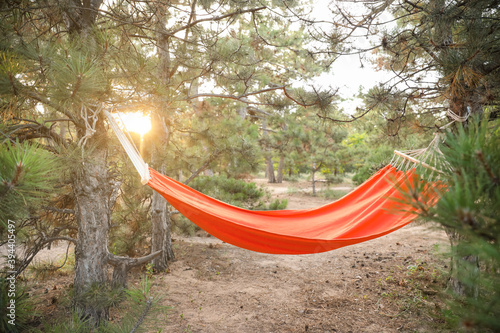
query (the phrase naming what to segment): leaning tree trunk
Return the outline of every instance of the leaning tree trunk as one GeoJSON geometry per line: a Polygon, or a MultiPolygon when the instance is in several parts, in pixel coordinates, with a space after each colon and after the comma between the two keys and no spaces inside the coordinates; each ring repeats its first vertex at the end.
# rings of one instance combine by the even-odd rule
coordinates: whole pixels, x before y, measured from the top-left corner
{"type": "MultiPolygon", "coordinates": [[[[161,251],[160,255],[153,259],[152,263],[156,271],[164,271],[168,269],[169,261],[173,261],[175,258],[172,246],[171,231],[171,214],[166,200],[158,193],[154,190],[152,198],[150,214],[151,214],[152,234],[151,253],[161,251]]],[[[153,120],[155,137],[152,146],[152,156],[151,161],[153,166],[162,174],[166,174],[166,164],[165,149],[168,145],[168,131],[163,118],[159,114],[154,114],[153,120]]]]}
{"type": "MultiPolygon", "coordinates": [[[[110,213],[109,200],[113,190],[108,181],[107,162],[107,148],[105,144],[105,134],[101,134],[98,141],[89,142],[94,148],[90,149],[84,160],[75,172],[73,183],[74,194],[76,203],[75,211],[78,228],[78,240],[75,250],[75,272],[74,285],[75,305],[82,315],[89,318],[96,326],[102,320],[108,319],[108,308],[92,299],[92,289],[102,287],[108,282],[107,273],[108,237],[110,221],[110,213]]],[[[103,127],[99,133],[106,133],[103,127]]]]}

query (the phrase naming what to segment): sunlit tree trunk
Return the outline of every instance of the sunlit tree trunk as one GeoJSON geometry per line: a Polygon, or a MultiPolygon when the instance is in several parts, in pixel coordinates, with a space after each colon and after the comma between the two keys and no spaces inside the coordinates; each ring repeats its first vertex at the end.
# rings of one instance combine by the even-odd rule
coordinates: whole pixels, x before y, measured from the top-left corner
{"type": "MultiPolygon", "coordinates": [[[[74,174],[73,185],[75,200],[75,210],[78,229],[78,240],[75,250],[75,269],[74,286],[75,304],[83,316],[91,319],[94,324],[98,324],[102,320],[108,320],[108,308],[96,303],[90,298],[86,296],[91,288],[101,287],[108,282],[107,273],[108,238],[111,212],[109,202],[112,190],[108,180],[107,155],[107,148],[105,144],[105,135],[101,135],[97,141],[91,143],[96,147],[89,151],[81,165],[77,169],[74,174]]],[[[101,133],[105,133],[104,128],[100,128],[101,133]]]]}

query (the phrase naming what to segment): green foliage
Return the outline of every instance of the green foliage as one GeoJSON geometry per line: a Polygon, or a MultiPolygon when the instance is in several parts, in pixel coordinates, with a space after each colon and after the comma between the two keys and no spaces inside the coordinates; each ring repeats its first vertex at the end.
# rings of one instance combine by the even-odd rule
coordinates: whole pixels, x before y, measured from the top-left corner
{"type": "Polygon", "coordinates": [[[344,190],[326,189],[325,190],[319,191],[318,194],[321,197],[323,197],[330,200],[337,200],[343,197],[351,191],[344,190]]]}
{"type": "Polygon", "coordinates": [[[26,142],[13,144],[8,142],[0,145],[0,221],[7,221],[8,219],[17,220],[27,217],[29,212],[40,206],[54,191],[54,183],[57,176],[57,172],[56,161],[54,156],[36,145],[26,142]]]}
{"type": "Polygon", "coordinates": [[[327,182],[327,184],[340,184],[344,182],[344,177],[342,176],[337,175],[330,173],[326,174],[324,176],[327,182]]]}
{"type": "Polygon", "coordinates": [[[255,208],[255,210],[281,210],[286,209],[288,202],[288,200],[287,199],[279,200],[281,199],[276,199],[272,201],[267,205],[265,203],[261,203],[260,205],[255,208]]]}
{"type": "Polygon", "coordinates": [[[90,286],[84,292],[79,295],[74,295],[74,299],[75,303],[80,305],[86,308],[91,308],[97,311],[105,310],[113,306],[117,306],[124,299],[122,289],[121,287],[116,287],[108,283],[99,283],[95,282],[90,286]]]}
{"type": "Polygon", "coordinates": [[[373,170],[372,168],[367,166],[362,166],[364,167],[359,168],[356,173],[352,178],[353,183],[357,185],[359,185],[366,181],[372,174],[373,176],[373,170]]]}
{"type": "Polygon", "coordinates": [[[45,324],[43,332],[60,333],[72,332],[77,333],[86,333],[92,331],[92,326],[89,318],[85,318],[79,311],[75,309],[72,313],[71,317],[65,319],[54,324],[45,324]]]}
{"type": "MultiPolygon", "coordinates": [[[[92,297],[92,302],[104,301],[107,306],[115,306],[124,310],[121,320],[113,323],[101,322],[98,331],[105,333],[113,333],[146,332],[142,327],[147,317],[166,308],[158,305],[160,298],[151,292],[152,282],[145,276],[141,281],[138,287],[125,290],[109,288],[105,288],[93,286],[89,291],[92,293],[96,291],[104,293],[98,297],[95,293],[92,297]],[[120,305],[115,301],[120,299],[120,305]]],[[[75,309],[70,317],[56,323],[44,323],[44,332],[64,333],[68,332],[83,333],[91,332],[95,327],[91,324],[90,319],[83,316],[75,309]]]]}
{"type": "Polygon", "coordinates": [[[198,177],[190,183],[191,187],[205,194],[232,205],[248,209],[261,210],[267,210],[282,209],[286,208],[286,200],[281,201],[277,199],[267,205],[263,202],[267,199],[268,195],[264,189],[260,188],[254,183],[232,178],[228,178],[223,175],[218,176],[204,176],[198,177]]]}
{"type": "Polygon", "coordinates": [[[241,207],[250,208],[256,205],[260,199],[265,196],[265,191],[257,186],[255,183],[248,183],[244,181],[232,178],[228,178],[223,175],[219,176],[212,176],[214,177],[202,176],[198,177],[190,183],[191,187],[207,195],[218,199],[226,203],[241,207]]]}
{"type": "MultiPolygon", "coordinates": [[[[232,178],[228,178],[223,174],[218,176],[200,176],[194,179],[189,185],[193,188],[209,196],[229,204],[247,209],[258,210],[277,210],[286,209],[287,204],[287,200],[276,199],[267,204],[269,195],[266,191],[259,187],[254,183],[248,183],[242,180],[232,178]]],[[[193,235],[199,228],[193,224],[186,221],[187,219],[183,217],[176,217],[173,226],[174,231],[181,234],[193,235]]]]}
{"type": "Polygon", "coordinates": [[[315,111],[301,108],[295,112],[285,116],[273,120],[281,126],[279,131],[273,132],[267,140],[267,144],[272,147],[277,149],[285,158],[288,168],[292,168],[293,173],[312,172],[316,172],[320,171],[325,174],[332,173],[341,173],[344,171],[340,157],[342,152],[346,147],[340,143],[347,137],[347,130],[331,122],[324,122],[317,115],[315,111]]]}
{"type": "Polygon", "coordinates": [[[498,125],[493,126],[484,119],[480,124],[476,121],[470,121],[467,127],[460,127],[457,133],[449,133],[442,149],[445,160],[450,164],[451,170],[444,169],[440,180],[447,186],[444,192],[437,186],[432,187],[440,192],[440,198],[436,206],[428,206],[424,200],[414,204],[419,210],[419,214],[428,220],[437,222],[447,229],[448,233],[455,235],[456,244],[452,244],[452,260],[456,265],[452,268],[457,271],[453,275],[469,293],[465,295],[453,294],[454,302],[450,305],[455,318],[461,318],[461,323],[481,333],[489,330],[496,331],[500,329],[500,277],[498,273],[500,267],[500,137],[497,131],[498,125]],[[479,267],[473,262],[463,259],[475,255],[479,260],[479,267]]]}
{"type": "Polygon", "coordinates": [[[387,145],[381,145],[374,149],[373,148],[365,152],[364,160],[363,165],[358,168],[355,174],[352,179],[354,184],[359,185],[365,181],[381,168],[385,166],[390,160],[394,153],[393,148],[387,145]]]}

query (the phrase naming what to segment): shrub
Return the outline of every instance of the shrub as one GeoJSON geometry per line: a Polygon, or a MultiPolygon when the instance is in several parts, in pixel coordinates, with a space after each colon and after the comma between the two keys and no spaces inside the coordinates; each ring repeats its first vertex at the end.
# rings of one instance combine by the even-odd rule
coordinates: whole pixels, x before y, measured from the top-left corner
{"type": "MultiPolygon", "coordinates": [[[[231,178],[230,179],[223,175],[219,176],[201,176],[194,179],[189,185],[193,188],[209,196],[229,204],[240,207],[253,210],[280,210],[286,208],[288,201],[276,199],[268,204],[266,202],[269,196],[264,189],[260,188],[254,183],[248,183],[242,180],[231,178]]],[[[180,215],[176,215],[172,221],[172,228],[175,233],[184,235],[193,236],[201,229],[186,218],[180,215]]]]}
{"type": "Polygon", "coordinates": [[[373,173],[372,168],[367,166],[362,166],[364,167],[359,168],[353,177],[352,180],[355,185],[359,185],[366,181],[373,173]]]}
{"type": "Polygon", "coordinates": [[[0,332],[21,332],[28,328],[30,320],[36,316],[35,307],[35,301],[28,294],[27,289],[21,281],[17,280],[15,283],[15,296],[10,295],[10,287],[11,283],[9,278],[1,277],[0,282],[0,332]],[[15,326],[8,322],[13,319],[8,316],[11,310],[7,308],[12,300],[15,300],[15,318],[14,320],[15,326]]]}
{"type": "Polygon", "coordinates": [[[344,182],[344,177],[338,175],[330,174],[325,174],[325,178],[327,182],[327,184],[340,184],[344,182]]]}
{"type": "MultiPolygon", "coordinates": [[[[451,167],[442,170],[439,180],[446,184],[446,191],[441,191],[438,203],[433,206],[427,206],[425,200],[411,200],[419,196],[423,189],[417,186],[406,194],[407,201],[412,202],[421,216],[427,220],[436,222],[446,229],[451,241],[452,249],[451,255],[452,265],[450,290],[453,301],[450,305],[450,311],[453,315],[448,317],[451,323],[456,322],[477,332],[500,331],[500,252],[500,133],[498,123],[496,127],[484,119],[480,125],[475,121],[470,121],[467,128],[459,128],[457,133],[448,135],[442,149],[444,159],[451,167]]],[[[429,179],[432,175],[425,174],[424,179],[429,179]]],[[[441,187],[431,187],[439,191],[441,187]]]]}

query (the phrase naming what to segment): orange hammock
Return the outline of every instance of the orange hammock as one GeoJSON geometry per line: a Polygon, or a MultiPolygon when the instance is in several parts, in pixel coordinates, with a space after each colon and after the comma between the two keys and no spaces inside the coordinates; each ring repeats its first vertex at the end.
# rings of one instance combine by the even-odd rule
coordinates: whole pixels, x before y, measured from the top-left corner
{"type": "MultiPolygon", "coordinates": [[[[198,192],[181,183],[163,175],[148,167],[133,144],[122,131],[113,117],[108,111],[104,110],[110,125],[124,148],[141,177],[141,182],[148,185],[159,193],[181,213],[204,230],[221,240],[239,247],[259,252],[275,254],[306,254],[323,252],[381,237],[402,227],[416,218],[415,210],[412,206],[399,203],[395,200],[402,199],[401,192],[408,190],[408,186],[418,179],[413,170],[404,172],[398,170],[389,164],[349,194],[337,201],[319,208],[303,210],[251,211],[229,205],[198,192]]],[[[437,198],[436,191],[425,191],[423,200],[434,203],[437,198]]],[[[412,159],[400,152],[396,152],[407,159],[412,159]]],[[[415,163],[426,166],[414,159],[415,163]]],[[[441,186],[436,183],[431,186],[441,186]]]]}
{"type": "Polygon", "coordinates": [[[247,210],[230,205],[209,197],[150,168],[148,185],[160,194],[182,214],[207,232],[225,242],[253,251],[275,254],[308,254],[328,251],[380,237],[396,230],[411,222],[416,216],[413,208],[394,201],[401,198],[400,190],[408,185],[408,180],[415,177],[413,171],[401,172],[389,164],[352,192],[335,202],[318,208],[302,210],[256,211],[247,210]]]}

